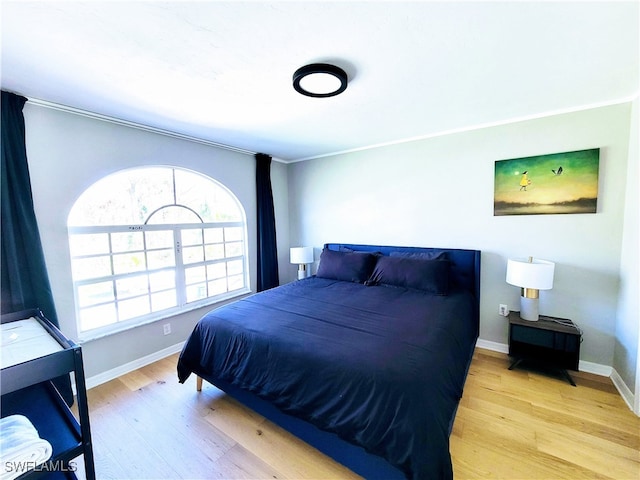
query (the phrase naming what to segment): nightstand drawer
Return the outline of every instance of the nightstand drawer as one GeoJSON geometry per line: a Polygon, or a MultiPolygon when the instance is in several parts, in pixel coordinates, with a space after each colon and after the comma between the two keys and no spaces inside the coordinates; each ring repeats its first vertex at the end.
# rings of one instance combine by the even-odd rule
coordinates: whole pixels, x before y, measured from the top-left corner
{"type": "Polygon", "coordinates": [[[566,352],[579,352],[580,337],[579,335],[567,334],[563,333],[561,334],[556,334],[555,339],[554,349],[559,350],[566,352]]]}
{"type": "Polygon", "coordinates": [[[554,332],[545,330],[540,330],[533,328],[516,325],[512,325],[512,331],[511,340],[548,348],[554,348],[555,339],[554,338],[554,332]]]}
{"type": "Polygon", "coordinates": [[[569,334],[562,332],[557,332],[516,325],[512,326],[511,340],[537,346],[568,352],[577,352],[579,344],[579,336],[575,334],[569,334]]]}

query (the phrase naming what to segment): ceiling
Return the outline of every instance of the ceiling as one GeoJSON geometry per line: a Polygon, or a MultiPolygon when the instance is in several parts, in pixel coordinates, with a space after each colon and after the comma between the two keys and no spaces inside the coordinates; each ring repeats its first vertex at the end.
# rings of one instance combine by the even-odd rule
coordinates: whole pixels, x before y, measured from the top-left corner
{"type": "Polygon", "coordinates": [[[1,0],[2,53],[1,87],[32,99],[82,110],[253,152],[264,152],[286,162],[300,160],[549,114],[629,101],[639,92],[639,2],[579,2],[339,1],[321,2],[203,1],[51,1],[41,2],[1,0]],[[329,99],[300,96],[291,86],[295,69],[312,62],[335,63],[347,72],[350,84],[343,94],[329,99]]]}

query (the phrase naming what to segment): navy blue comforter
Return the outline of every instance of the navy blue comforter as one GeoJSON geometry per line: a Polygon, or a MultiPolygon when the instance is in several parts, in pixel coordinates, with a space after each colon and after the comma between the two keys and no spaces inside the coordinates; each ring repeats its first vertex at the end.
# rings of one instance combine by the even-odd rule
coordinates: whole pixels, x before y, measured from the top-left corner
{"type": "Polygon", "coordinates": [[[477,331],[474,321],[474,299],[470,293],[452,292],[445,297],[397,287],[365,285],[313,277],[254,295],[212,311],[201,319],[183,348],[178,365],[178,379],[183,383],[192,372],[209,379],[221,379],[270,401],[284,412],[299,417],[385,458],[411,478],[431,479],[452,477],[449,443],[450,426],[460,398],[477,331]]]}

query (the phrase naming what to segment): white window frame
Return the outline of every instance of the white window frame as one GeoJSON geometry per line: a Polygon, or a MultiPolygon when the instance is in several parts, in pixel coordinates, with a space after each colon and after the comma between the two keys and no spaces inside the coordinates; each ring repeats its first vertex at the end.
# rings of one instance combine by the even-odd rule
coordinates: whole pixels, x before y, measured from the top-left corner
{"type": "MultiPolygon", "coordinates": [[[[105,235],[109,238],[108,252],[104,252],[86,255],[71,255],[71,262],[96,257],[109,257],[110,273],[102,276],[85,279],[73,279],[77,327],[80,341],[87,341],[174,316],[188,311],[250,293],[247,235],[245,214],[241,204],[225,186],[207,176],[211,182],[225,190],[235,200],[242,215],[242,221],[231,221],[166,224],[149,223],[133,225],[118,225],[68,226],[69,240],[78,235],[96,234],[105,235]],[[161,292],[154,292],[148,284],[146,292],[123,298],[118,298],[116,284],[118,280],[148,275],[161,271],[173,271],[175,275],[175,293],[177,302],[176,306],[153,312],[152,296],[161,292]],[[147,247],[145,233],[155,231],[173,232],[173,244],[174,266],[155,268],[149,268],[148,253],[155,249],[147,247]],[[196,283],[186,284],[186,271],[195,267],[203,267],[205,274],[204,281],[196,282],[201,287],[207,289],[207,296],[214,281],[227,280],[227,291],[199,299],[188,301],[187,294],[188,288],[196,283]],[[87,329],[82,327],[83,310],[110,304],[115,308],[116,321],[99,327],[87,329]],[[111,282],[113,297],[104,301],[81,306],[82,295],[78,292],[83,286],[111,282]],[[145,267],[141,270],[124,273],[115,273],[114,256],[128,253],[136,253],[145,257],[145,267]],[[142,232],[143,248],[124,252],[115,250],[111,240],[112,234],[142,232]],[[119,306],[121,301],[148,298],[150,313],[132,318],[121,318],[119,306]],[[228,262],[241,262],[241,272],[232,276],[236,279],[241,278],[240,287],[229,289],[228,262]],[[202,243],[194,243],[182,246],[182,231],[201,230],[202,243]],[[185,262],[184,248],[195,248],[201,246],[203,250],[201,260],[185,262]],[[208,229],[221,229],[223,241],[207,242],[204,233],[208,229]],[[225,277],[209,278],[207,266],[224,265],[225,277]],[[223,249],[223,255],[207,259],[206,246],[216,246],[223,249]],[[228,246],[241,243],[241,251],[229,252],[228,246]],[[227,240],[226,234],[231,228],[237,235],[227,240]]],[[[150,213],[147,217],[146,222],[159,210],[166,207],[182,207],[194,211],[187,206],[175,203],[166,205],[150,213]]],[[[166,167],[174,169],[178,167],[166,167]]]]}

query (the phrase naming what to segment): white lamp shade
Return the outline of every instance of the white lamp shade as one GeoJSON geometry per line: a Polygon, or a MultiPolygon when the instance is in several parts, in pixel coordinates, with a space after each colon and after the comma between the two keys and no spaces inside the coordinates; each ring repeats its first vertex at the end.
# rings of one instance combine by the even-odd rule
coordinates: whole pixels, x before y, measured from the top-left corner
{"type": "Polygon", "coordinates": [[[552,289],[553,284],[555,264],[549,261],[534,259],[530,262],[526,259],[509,259],[507,265],[506,282],[512,285],[529,289],[545,290],[552,289]]]}
{"type": "Polygon", "coordinates": [[[314,259],[313,247],[291,247],[290,250],[290,263],[295,264],[306,264],[313,263],[314,259]]]}

